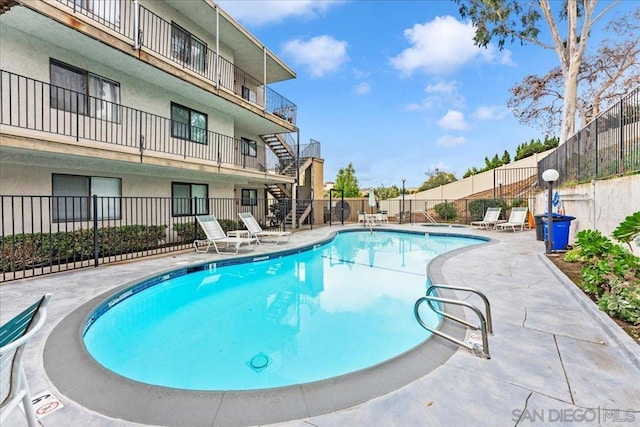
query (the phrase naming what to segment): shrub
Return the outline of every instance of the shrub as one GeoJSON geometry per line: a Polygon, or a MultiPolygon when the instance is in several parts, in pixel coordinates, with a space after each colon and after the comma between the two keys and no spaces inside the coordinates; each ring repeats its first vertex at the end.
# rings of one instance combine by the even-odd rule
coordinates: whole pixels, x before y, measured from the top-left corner
{"type": "MultiPolygon", "coordinates": [[[[94,228],[71,231],[69,232],[20,234],[0,238],[0,262],[5,272],[31,268],[35,266],[46,266],[69,262],[91,259],[95,256],[94,239],[94,228]]],[[[151,226],[137,225],[98,228],[99,256],[109,256],[140,251],[156,247],[165,237],[166,225],[151,226]]]]}
{"type": "Polygon", "coordinates": [[[640,258],[634,255],[623,247],[615,244],[596,230],[582,230],[576,236],[576,249],[579,253],[572,253],[571,258],[582,260],[586,262],[582,270],[582,288],[585,292],[594,296],[599,308],[613,316],[635,324],[640,324],[640,258]]]}
{"type": "Polygon", "coordinates": [[[448,202],[444,202],[438,204],[434,206],[434,209],[438,214],[441,219],[448,220],[452,220],[457,218],[457,210],[456,206],[452,203],[448,202]]]}

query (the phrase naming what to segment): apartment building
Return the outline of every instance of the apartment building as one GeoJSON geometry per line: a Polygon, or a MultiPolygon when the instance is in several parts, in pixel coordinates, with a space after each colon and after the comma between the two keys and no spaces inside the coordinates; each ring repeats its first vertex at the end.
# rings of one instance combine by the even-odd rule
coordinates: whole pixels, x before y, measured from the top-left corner
{"type": "Polygon", "coordinates": [[[92,217],[91,198],[76,201],[76,197],[100,196],[99,218],[122,219],[122,198],[157,198],[169,204],[172,218],[212,213],[213,204],[205,199],[233,199],[236,211],[250,209],[268,216],[267,198],[294,198],[300,147],[296,124],[297,106],[270,86],[296,76],[293,70],[211,0],[0,0],[0,195],[50,197],[44,202],[54,206],[39,207],[40,220],[58,223],[92,217]]]}

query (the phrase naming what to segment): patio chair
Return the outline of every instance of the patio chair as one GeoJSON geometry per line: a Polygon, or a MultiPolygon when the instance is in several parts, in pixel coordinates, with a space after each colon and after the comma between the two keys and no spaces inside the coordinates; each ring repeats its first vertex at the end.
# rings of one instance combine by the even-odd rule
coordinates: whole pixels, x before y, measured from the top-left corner
{"type": "Polygon", "coordinates": [[[528,209],[527,207],[514,207],[512,209],[508,221],[495,225],[495,230],[505,230],[510,228],[515,232],[517,227],[521,231],[529,227],[527,215],[528,209]]]}
{"type": "Polygon", "coordinates": [[[262,228],[253,216],[251,212],[243,212],[238,214],[240,218],[253,238],[255,238],[258,244],[262,244],[264,240],[271,241],[276,245],[281,242],[288,242],[291,236],[291,232],[285,231],[264,231],[262,228]]]}
{"type": "Polygon", "coordinates": [[[245,244],[251,247],[251,243],[257,240],[255,237],[252,237],[247,233],[246,237],[241,236],[242,232],[235,231],[236,236],[230,236],[225,233],[215,216],[211,215],[201,215],[196,218],[207,238],[204,240],[195,240],[193,243],[196,252],[203,253],[207,253],[212,244],[218,254],[237,254],[241,246],[245,244]],[[231,245],[235,248],[235,252],[227,251],[220,252],[219,244],[224,244],[225,249],[231,245]],[[207,245],[204,250],[200,250],[199,246],[207,245]]]}
{"type": "Polygon", "coordinates": [[[358,214],[358,225],[363,224],[363,226],[366,222],[366,215],[365,211],[359,211],[358,214]]]}
{"type": "Polygon", "coordinates": [[[0,327],[0,425],[5,425],[5,420],[10,412],[17,407],[21,400],[29,427],[38,427],[38,422],[33,407],[23,362],[25,348],[30,339],[41,329],[46,319],[46,308],[52,294],[46,294],[38,301],[0,327]]]}
{"type": "Polygon", "coordinates": [[[383,210],[376,214],[376,222],[380,223],[381,224],[388,224],[388,212],[383,210]]]}
{"type": "Polygon", "coordinates": [[[489,207],[486,211],[483,220],[479,221],[472,221],[470,224],[474,226],[477,226],[482,229],[489,229],[493,226],[494,227],[498,224],[508,222],[505,220],[500,220],[499,218],[501,211],[502,207],[489,207]]]}

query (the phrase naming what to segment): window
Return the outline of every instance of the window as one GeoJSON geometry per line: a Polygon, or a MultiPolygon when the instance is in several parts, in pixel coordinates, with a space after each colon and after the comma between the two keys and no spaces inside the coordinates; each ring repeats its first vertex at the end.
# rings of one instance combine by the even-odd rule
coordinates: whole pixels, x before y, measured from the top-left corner
{"type": "Polygon", "coordinates": [[[203,144],[207,144],[207,115],[177,104],[173,103],[171,105],[172,137],[180,138],[203,144]]]}
{"type": "Polygon", "coordinates": [[[92,177],[82,176],[53,174],[52,178],[53,210],[53,221],[58,222],[87,220],[92,218],[92,201],[91,196],[97,195],[97,219],[120,219],[121,180],[116,178],[92,177]]]}
{"type": "Polygon", "coordinates": [[[104,23],[110,23],[119,26],[120,14],[120,0],[74,0],[75,5],[83,9],[88,12],[88,15],[95,19],[95,18],[104,23]]]}
{"type": "Polygon", "coordinates": [[[257,95],[256,91],[252,90],[248,87],[243,85],[242,88],[242,96],[244,99],[254,103],[257,103],[257,95]]]}
{"type": "Polygon", "coordinates": [[[204,184],[178,183],[173,182],[172,185],[172,215],[175,216],[200,215],[205,215],[209,213],[208,202],[208,185],[204,184]],[[196,198],[195,209],[194,208],[194,198],[196,198]]]}
{"type": "Polygon", "coordinates": [[[243,189],[241,195],[242,200],[241,201],[241,205],[244,206],[257,206],[257,190],[253,189],[243,189]]]}
{"type": "Polygon", "coordinates": [[[120,87],[118,83],[90,73],[86,71],[51,59],[50,70],[50,80],[51,84],[50,95],[50,103],[52,108],[76,113],[110,121],[118,121],[118,109],[120,101],[120,87]]]}
{"type": "Polygon", "coordinates": [[[173,58],[182,64],[187,66],[197,72],[202,73],[206,71],[207,45],[196,37],[173,22],[171,23],[171,45],[173,58]]]}
{"type": "Polygon", "coordinates": [[[246,155],[253,157],[257,157],[257,146],[256,142],[245,138],[241,138],[241,154],[246,155]]]}

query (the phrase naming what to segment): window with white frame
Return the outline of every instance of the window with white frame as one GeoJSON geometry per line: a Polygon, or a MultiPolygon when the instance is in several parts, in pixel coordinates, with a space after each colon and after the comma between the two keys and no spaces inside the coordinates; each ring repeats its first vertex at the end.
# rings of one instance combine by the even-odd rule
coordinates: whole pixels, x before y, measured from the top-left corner
{"type": "Polygon", "coordinates": [[[50,64],[50,104],[53,108],[115,122],[119,122],[120,87],[119,83],[91,73],[85,70],[51,59],[50,64]]]}
{"type": "Polygon", "coordinates": [[[257,190],[255,189],[242,189],[241,196],[241,205],[244,206],[257,206],[257,190]]]}
{"type": "Polygon", "coordinates": [[[208,185],[203,184],[172,182],[172,216],[205,215],[209,214],[208,197],[208,185]]]}
{"type": "Polygon", "coordinates": [[[253,157],[257,157],[257,145],[256,141],[250,140],[246,138],[241,138],[241,154],[246,155],[253,157]]]}
{"type": "Polygon", "coordinates": [[[171,102],[171,104],[172,137],[183,139],[203,144],[207,144],[207,115],[205,114],[171,102]]]}
{"type": "Polygon", "coordinates": [[[95,208],[97,215],[97,219],[119,219],[121,211],[121,180],[117,178],[82,176],[74,175],[52,174],[52,192],[53,196],[52,217],[54,222],[68,222],[92,219],[93,205],[92,195],[98,196],[95,208]]]}
{"type": "Polygon", "coordinates": [[[207,61],[207,45],[202,41],[172,21],[171,26],[171,43],[172,55],[175,60],[197,72],[202,73],[206,71],[207,61]]]}

